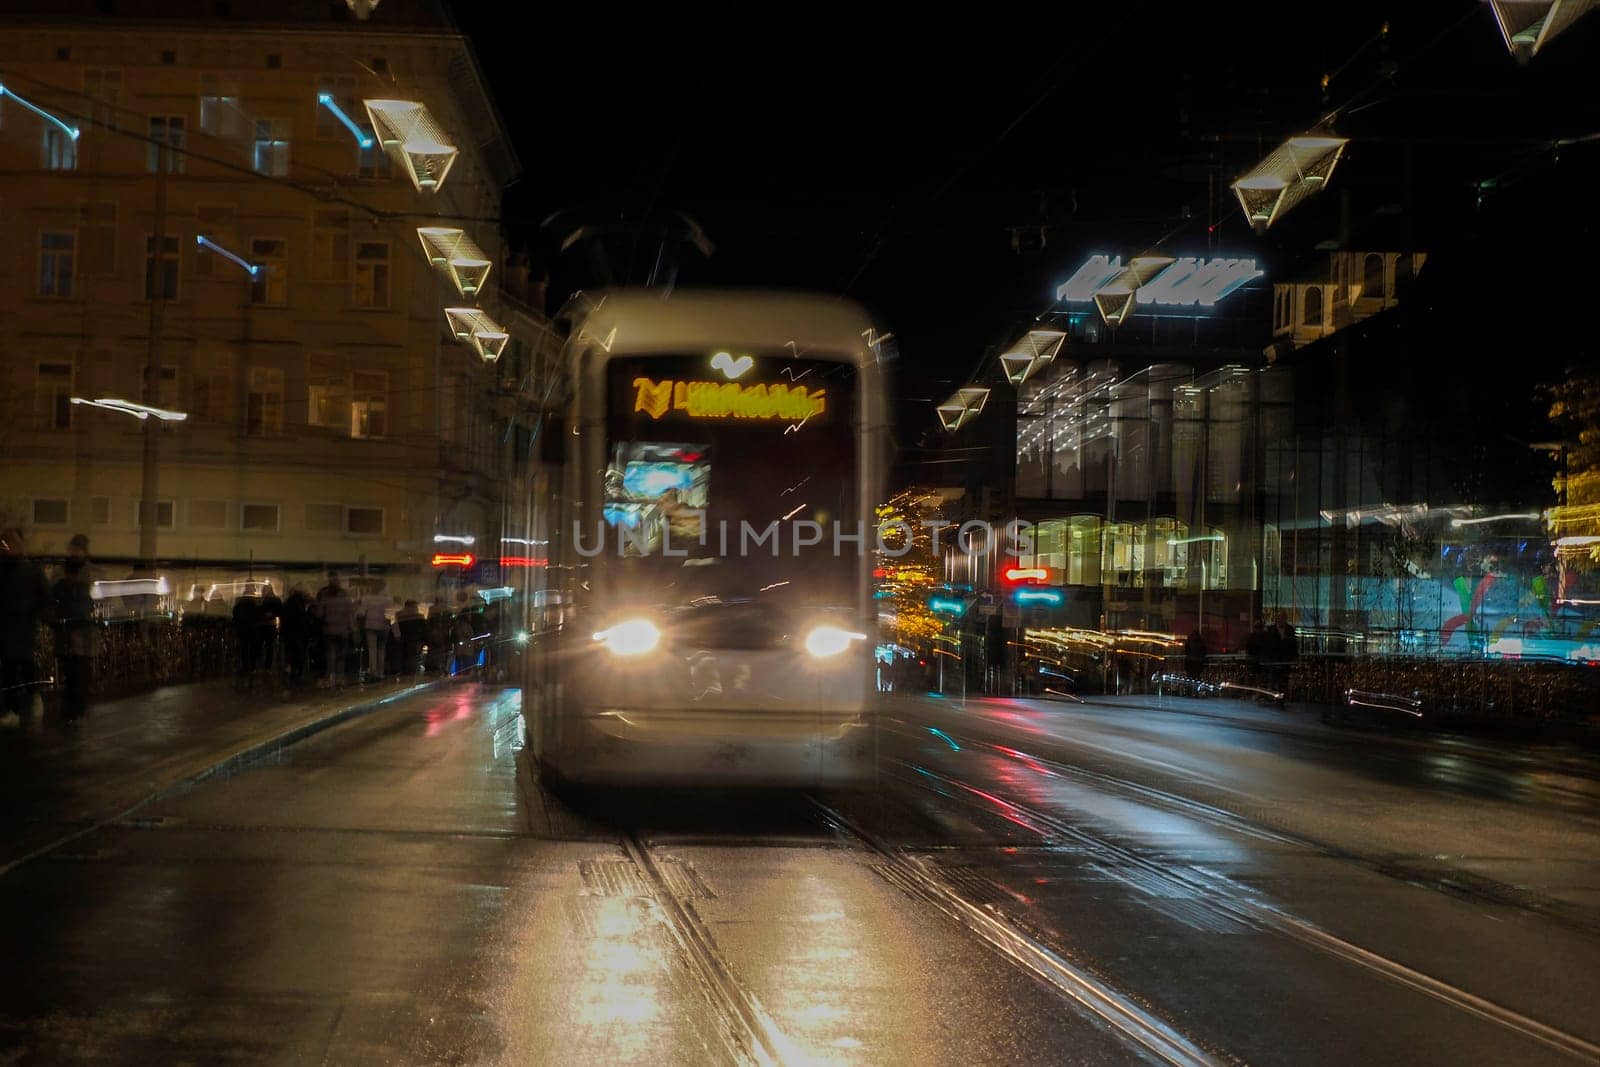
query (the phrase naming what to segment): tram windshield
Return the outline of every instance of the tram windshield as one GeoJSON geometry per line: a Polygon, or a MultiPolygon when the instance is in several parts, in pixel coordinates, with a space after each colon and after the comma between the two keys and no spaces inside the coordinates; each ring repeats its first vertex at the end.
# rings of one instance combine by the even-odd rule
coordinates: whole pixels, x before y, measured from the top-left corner
{"type": "Polygon", "coordinates": [[[854,601],[862,551],[871,551],[858,506],[859,474],[854,367],[839,361],[714,353],[620,358],[609,365],[607,445],[603,505],[605,549],[593,562],[617,578],[629,595],[679,603],[757,599],[812,605],[847,605],[854,601]]]}

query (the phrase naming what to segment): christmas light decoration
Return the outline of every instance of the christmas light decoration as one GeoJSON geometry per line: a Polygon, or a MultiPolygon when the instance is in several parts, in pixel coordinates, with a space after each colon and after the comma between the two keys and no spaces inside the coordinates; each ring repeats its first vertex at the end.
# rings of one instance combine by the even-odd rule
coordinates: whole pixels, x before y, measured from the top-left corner
{"type": "Polygon", "coordinates": [[[378,141],[391,158],[403,165],[418,191],[439,191],[459,152],[422,103],[412,101],[381,99],[370,99],[363,102],[378,141]]]}
{"type": "Polygon", "coordinates": [[[982,412],[990,392],[989,388],[967,387],[957,390],[950,399],[936,408],[941,423],[946,431],[955,432],[982,412]]]}
{"type": "Polygon", "coordinates": [[[1526,64],[1556,37],[1587,12],[1596,6],[1597,0],[1489,0],[1489,4],[1508,50],[1519,64],[1526,64]]]}
{"type": "Polygon", "coordinates": [[[1172,257],[1156,255],[1134,257],[1124,270],[1095,292],[1092,300],[1106,325],[1118,326],[1134,311],[1138,290],[1175,262],[1172,257]]]}
{"type": "Polygon", "coordinates": [[[153,416],[162,421],[182,422],[189,418],[187,413],[165,409],[111,397],[91,399],[80,397],[71,397],[71,404],[93,406],[131,415],[143,421],[153,416]]]}
{"type": "Polygon", "coordinates": [[[319,104],[331,112],[351,133],[363,149],[370,148],[375,144],[375,139],[363,129],[339,106],[330,93],[323,92],[318,94],[317,99],[319,104]]]}
{"type": "Polygon", "coordinates": [[[440,227],[418,227],[417,232],[425,253],[433,266],[449,277],[461,296],[472,296],[480,291],[491,269],[491,261],[479,246],[460,229],[440,227]]]}
{"type": "Polygon", "coordinates": [[[1028,332],[999,357],[1006,379],[1014,385],[1021,384],[1034,374],[1037,370],[1053,361],[1063,344],[1066,336],[1064,331],[1049,329],[1035,329],[1028,332]]]}
{"type": "Polygon", "coordinates": [[[70,124],[20,96],[4,85],[0,83],[0,97],[8,96],[22,107],[58,127],[74,141],[78,140],[81,132],[79,128],[70,124]]]}
{"type": "Polygon", "coordinates": [[[469,344],[485,362],[492,362],[499,357],[509,339],[509,333],[479,308],[452,307],[444,309],[453,334],[457,340],[469,344]]]}
{"type": "Polygon", "coordinates": [[[207,249],[227,259],[242,268],[253,278],[257,276],[262,269],[260,265],[250,263],[204,235],[196,234],[196,244],[207,249]]]}
{"type": "Polygon", "coordinates": [[[1257,233],[1263,233],[1280,217],[1309,196],[1321,191],[1329,181],[1347,143],[1347,139],[1313,131],[1287,140],[1232,185],[1246,216],[1257,233]]]}

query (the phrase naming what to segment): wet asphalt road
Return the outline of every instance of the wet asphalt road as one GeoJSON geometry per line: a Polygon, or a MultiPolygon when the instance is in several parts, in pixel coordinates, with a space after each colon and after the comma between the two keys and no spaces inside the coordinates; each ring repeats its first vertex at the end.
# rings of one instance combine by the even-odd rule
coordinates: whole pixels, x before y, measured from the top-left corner
{"type": "Polygon", "coordinates": [[[588,1063],[603,1062],[1192,1062],[1580,1062],[1600,1057],[1600,765],[1585,754],[1333,729],[1294,713],[1213,701],[1111,706],[1046,702],[905,700],[886,705],[880,789],[853,798],[730,794],[626,796],[573,810],[535,786],[520,747],[515,693],[467,686],[417,695],[300,743],[266,762],[198,784],[0,877],[7,960],[0,983],[0,1062],[588,1063]]]}

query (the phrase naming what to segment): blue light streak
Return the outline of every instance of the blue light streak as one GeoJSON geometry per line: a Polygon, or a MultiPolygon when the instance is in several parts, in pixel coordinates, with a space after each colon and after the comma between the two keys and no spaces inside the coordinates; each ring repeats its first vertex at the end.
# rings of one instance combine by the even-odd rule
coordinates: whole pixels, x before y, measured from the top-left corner
{"type": "Polygon", "coordinates": [[[196,240],[197,244],[214,252],[233,262],[248,272],[252,278],[256,277],[261,269],[260,265],[252,264],[203,235],[196,234],[196,240]]]}
{"type": "Polygon", "coordinates": [[[319,104],[327,108],[355,137],[359,145],[364,149],[373,147],[375,141],[373,137],[369,135],[337,105],[330,93],[319,93],[317,98],[319,104]]]}
{"type": "Polygon", "coordinates": [[[948,744],[951,749],[957,752],[961,751],[960,746],[950,737],[945,733],[937,728],[929,727],[928,731],[948,744]]]}
{"type": "Polygon", "coordinates": [[[54,124],[66,133],[74,142],[80,138],[80,128],[71,125],[30,102],[0,84],[0,97],[8,95],[20,105],[42,118],[54,124]]]}
{"type": "Polygon", "coordinates": [[[1015,598],[1019,603],[1028,603],[1033,602],[1049,604],[1053,606],[1058,606],[1062,603],[1064,598],[1061,592],[1054,590],[1036,590],[1024,589],[1016,591],[1015,598]]]}

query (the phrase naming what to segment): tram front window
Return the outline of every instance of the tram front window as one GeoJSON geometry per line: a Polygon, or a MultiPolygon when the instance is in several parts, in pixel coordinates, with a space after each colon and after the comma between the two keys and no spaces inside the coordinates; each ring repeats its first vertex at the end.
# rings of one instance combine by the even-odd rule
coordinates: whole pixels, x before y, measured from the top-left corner
{"type": "Polygon", "coordinates": [[[865,543],[853,539],[863,530],[858,506],[859,452],[855,434],[855,369],[847,363],[812,359],[706,355],[630,357],[613,360],[608,371],[607,465],[604,471],[604,551],[590,561],[599,579],[621,600],[668,605],[764,604],[843,608],[855,603],[865,543]]]}

